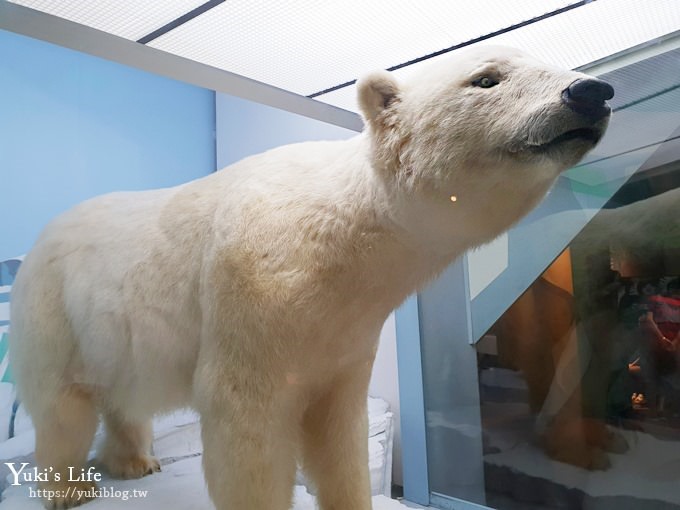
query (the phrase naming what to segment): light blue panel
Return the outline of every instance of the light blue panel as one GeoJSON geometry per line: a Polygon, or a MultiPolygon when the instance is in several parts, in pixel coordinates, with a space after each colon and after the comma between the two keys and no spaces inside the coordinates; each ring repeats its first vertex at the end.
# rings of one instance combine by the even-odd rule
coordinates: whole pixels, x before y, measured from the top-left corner
{"type": "Polygon", "coordinates": [[[423,505],[429,505],[429,490],[427,460],[425,415],[419,315],[417,295],[412,295],[395,311],[399,388],[401,437],[404,499],[423,505]]]}
{"type": "Polygon", "coordinates": [[[357,134],[355,131],[268,106],[224,94],[218,93],[216,97],[216,154],[217,168],[222,168],[243,158],[282,145],[313,140],[326,140],[347,139],[357,134]]]}
{"type": "Polygon", "coordinates": [[[116,190],[138,190],[176,185],[215,171],[214,121],[214,93],[209,91],[12,33],[0,30],[0,260],[26,252],[47,221],[78,202],[96,195],[116,190]]]}

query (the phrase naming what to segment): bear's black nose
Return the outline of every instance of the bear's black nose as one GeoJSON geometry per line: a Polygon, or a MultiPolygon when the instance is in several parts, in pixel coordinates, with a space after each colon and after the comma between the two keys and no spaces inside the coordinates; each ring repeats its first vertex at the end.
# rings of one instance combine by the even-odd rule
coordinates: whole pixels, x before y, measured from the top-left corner
{"type": "Polygon", "coordinates": [[[604,102],[614,97],[614,90],[612,86],[606,82],[595,78],[587,78],[583,79],[578,79],[571,83],[562,93],[563,102],[571,109],[576,112],[589,117],[595,121],[607,116],[610,112],[610,107],[604,102]]]}
{"type": "Polygon", "coordinates": [[[578,79],[571,84],[567,90],[569,95],[573,100],[599,104],[614,97],[614,89],[610,84],[598,79],[590,78],[588,79],[578,79]]]}

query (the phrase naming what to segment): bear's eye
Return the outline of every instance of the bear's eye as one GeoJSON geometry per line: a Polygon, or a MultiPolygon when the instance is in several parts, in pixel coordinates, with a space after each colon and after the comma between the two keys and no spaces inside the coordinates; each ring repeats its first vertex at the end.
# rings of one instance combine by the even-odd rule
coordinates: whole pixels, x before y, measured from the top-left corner
{"type": "Polygon", "coordinates": [[[473,81],[472,84],[479,87],[484,88],[490,88],[498,84],[498,80],[495,79],[487,76],[483,76],[473,81]]]}

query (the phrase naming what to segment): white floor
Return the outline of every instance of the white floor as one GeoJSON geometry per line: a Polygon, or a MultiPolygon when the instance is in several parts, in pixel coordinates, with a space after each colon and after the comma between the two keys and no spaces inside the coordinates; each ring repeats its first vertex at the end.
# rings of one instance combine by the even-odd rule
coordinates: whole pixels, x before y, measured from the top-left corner
{"type": "MultiPolygon", "coordinates": [[[[174,509],[183,510],[203,510],[214,508],[211,503],[203,480],[200,457],[192,457],[164,466],[162,472],[137,480],[117,480],[105,479],[99,484],[100,490],[109,490],[109,495],[87,503],[82,510],[109,510],[113,509],[140,510],[174,509]]],[[[0,510],[43,510],[40,500],[30,495],[30,490],[36,488],[31,484],[8,488],[3,495],[3,500],[0,504],[0,510]]],[[[295,503],[291,510],[316,510],[314,498],[308,494],[302,486],[296,486],[295,503]]],[[[375,496],[373,500],[373,510],[404,510],[408,507],[384,496],[375,496]]],[[[232,510],[250,510],[245,508],[232,510]]]]}
{"type": "MultiPolygon", "coordinates": [[[[97,486],[101,497],[86,504],[83,508],[95,510],[154,510],[158,509],[177,510],[207,509],[214,508],[209,498],[202,473],[201,458],[202,447],[197,415],[189,410],[158,419],[154,424],[154,452],[161,462],[163,471],[137,480],[116,480],[105,477],[97,486]]],[[[384,472],[387,465],[391,465],[391,455],[385,453],[384,448],[391,452],[391,431],[390,427],[392,416],[385,404],[377,399],[369,399],[369,444],[371,480],[373,493],[378,494],[388,490],[390,478],[386,478],[384,472]]],[[[4,462],[11,460],[16,463],[27,462],[33,467],[34,435],[29,419],[20,415],[17,424],[17,437],[0,443],[0,459],[4,462]]],[[[18,486],[8,486],[1,495],[0,510],[41,510],[43,506],[35,491],[35,483],[24,483],[18,486]]],[[[316,510],[315,499],[308,493],[303,485],[296,485],[294,504],[291,510],[316,510]]],[[[376,495],[373,499],[373,510],[404,510],[408,507],[383,495],[376,495]]],[[[250,510],[245,508],[232,510],[250,510]]]]}

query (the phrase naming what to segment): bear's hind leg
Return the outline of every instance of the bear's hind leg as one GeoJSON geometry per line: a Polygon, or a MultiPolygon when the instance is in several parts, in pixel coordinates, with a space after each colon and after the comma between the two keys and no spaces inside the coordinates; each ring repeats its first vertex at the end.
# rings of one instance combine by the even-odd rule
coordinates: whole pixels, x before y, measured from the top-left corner
{"type": "Polygon", "coordinates": [[[368,424],[366,399],[370,368],[370,364],[357,370],[352,370],[337,379],[332,387],[324,396],[309,407],[303,419],[303,458],[305,471],[317,489],[320,510],[371,510],[371,494],[368,464],[368,424]]]}
{"type": "Polygon", "coordinates": [[[98,423],[98,416],[92,396],[87,392],[75,386],[63,390],[54,398],[42,400],[51,402],[48,408],[31,412],[36,431],[36,460],[39,472],[47,473],[48,481],[38,482],[38,488],[42,490],[44,506],[49,509],[65,509],[80,505],[93,498],[96,485],[89,481],[69,481],[72,474],[78,475],[86,462],[88,454],[98,423]]]}
{"type": "Polygon", "coordinates": [[[125,420],[117,412],[106,412],[104,417],[106,437],[98,454],[98,459],[113,477],[124,479],[140,478],[144,476],[160,470],[160,464],[151,453],[153,438],[152,422],[150,420],[139,423],[131,423],[125,420]]]}

